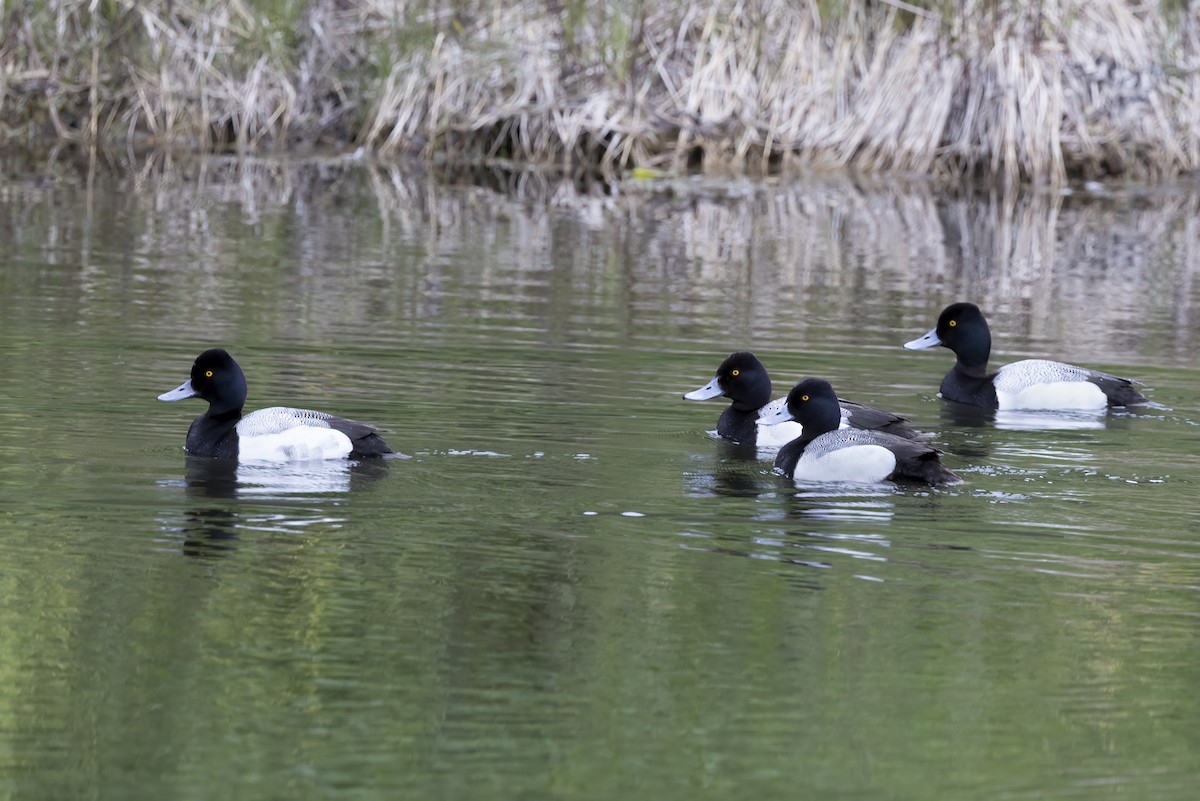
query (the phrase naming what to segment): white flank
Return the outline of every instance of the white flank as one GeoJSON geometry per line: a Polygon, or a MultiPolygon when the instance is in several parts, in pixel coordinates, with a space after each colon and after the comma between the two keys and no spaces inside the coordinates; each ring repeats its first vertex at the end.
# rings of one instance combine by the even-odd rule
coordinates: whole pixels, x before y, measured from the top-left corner
{"type": "Polygon", "coordinates": [[[760,448],[777,449],[801,436],[803,430],[800,423],[793,421],[788,421],[773,425],[757,425],[756,445],[760,448]]]}
{"type": "Polygon", "coordinates": [[[345,434],[329,427],[327,414],[306,410],[283,407],[271,407],[248,414],[237,423],[239,461],[303,461],[347,458],[353,447],[351,441],[345,434]]]}
{"type": "Polygon", "coordinates": [[[1107,399],[1101,387],[1087,380],[1092,371],[1072,365],[1053,361],[1030,359],[1012,363],[1001,368],[994,379],[999,410],[1092,410],[1107,408],[1107,399]]]}
{"type": "Polygon", "coordinates": [[[881,445],[855,445],[817,455],[806,452],[800,458],[792,475],[795,481],[877,483],[887,478],[895,470],[896,458],[891,451],[881,445]]]}

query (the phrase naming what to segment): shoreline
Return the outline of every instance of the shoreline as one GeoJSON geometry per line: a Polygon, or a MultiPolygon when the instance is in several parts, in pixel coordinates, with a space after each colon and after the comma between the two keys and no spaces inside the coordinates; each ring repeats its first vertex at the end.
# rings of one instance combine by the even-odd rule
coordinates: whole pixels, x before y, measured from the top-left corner
{"type": "Polygon", "coordinates": [[[668,0],[639,0],[596,7],[522,2],[395,5],[382,0],[222,3],[212,0],[102,4],[92,13],[87,2],[52,0],[32,11],[10,7],[3,13],[8,45],[0,53],[0,146],[44,149],[64,145],[136,152],[159,148],[196,153],[360,152],[373,158],[459,164],[503,161],[612,177],[630,173],[768,175],[800,169],[1056,187],[1079,181],[1159,182],[1189,176],[1200,164],[1200,16],[1159,6],[1132,9],[1117,0],[1021,2],[904,3],[864,2],[846,6],[766,0],[752,8],[727,1],[697,7],[668,0]]]}

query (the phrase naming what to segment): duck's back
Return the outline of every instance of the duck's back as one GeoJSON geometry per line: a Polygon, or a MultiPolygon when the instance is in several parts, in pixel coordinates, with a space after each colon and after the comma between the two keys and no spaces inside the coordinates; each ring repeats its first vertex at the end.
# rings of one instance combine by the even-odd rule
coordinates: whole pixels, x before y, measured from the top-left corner
{"type": "Polygon", "coordinates": [[[992,380],[996,391],[998,409],[1102,409],[1108,406],[1122,406],[1147,402],[1130,380],[1091,369],[1052,360],[1028,359],[1008,364],[998,370],[992,380]]]}
{"type": "Polygon", "coordinates": [[[839,398],[839,403],[844,423],[855,428],[882,432],[908,439],[921,438],[921,433],[913,429],[906,418],[879,408],[839,398]]]}

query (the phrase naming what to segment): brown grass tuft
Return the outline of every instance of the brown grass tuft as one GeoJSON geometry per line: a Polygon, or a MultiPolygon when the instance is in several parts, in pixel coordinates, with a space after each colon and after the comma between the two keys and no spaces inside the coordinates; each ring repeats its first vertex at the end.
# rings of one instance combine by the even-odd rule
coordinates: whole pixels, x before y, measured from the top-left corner
{"type": "Polygon", "coordinates": [[[1059,185],[1071,178],[1164,178],[1196,169],[1200,142],[1200,22],[1166,4],[1129,5],[1121,0],[965,0],[953,8],[944,2],[833,5],[821,2],[715,0],[701,5],[674,0],[456,2],[381,0],[312,0],[304,6],[280,0],[51,0],[0,6],[0,135],[9,140],[33,138],[185,147],[206,151],[354,145],[388,156],[417,155],[430,160],[476,162],[499,159],[614,172],[631,167],[766,172],[798,165],[1059,185]]]}

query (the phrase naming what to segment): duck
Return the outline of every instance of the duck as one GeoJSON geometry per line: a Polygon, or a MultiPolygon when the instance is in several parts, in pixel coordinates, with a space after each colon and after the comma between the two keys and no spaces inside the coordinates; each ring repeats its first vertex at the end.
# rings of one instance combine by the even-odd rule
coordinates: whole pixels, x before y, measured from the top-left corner
{"type": "Polygon", "coordinates": [[[1150,403],[1137,388],[1133,380],[1062,362],[1040,359],[1027,359],[1010,363],[989,374],[987,368],[991,347],[991,335],[986,319],[978,306],[969,302],[956,302],[946,307],[939,316],[936,326],[923,336],[904,343],[905,349],[918,350],[941,345],[956,353],[956,363],[940,384],[940,394],[944,399],[994,410],[1094,411],[1150,403]]]}
{"type": "Polygon", "coordinates": [[[158,401],[171,402],[197,397],[208,402],[209,408],[190,425],[184,451],[195,456],[234,459],[242,462],[298,461],[332,459],[360,459],[380,457],[393,452],[372,425],[321,412],[287,407],[271,407],[243,414],[247,393],[247,384],[242,368],[225,349],[213,348],[203,352],[194,360],[189,378],[178,387],[158,396],[158,401]]]}
{"type": "MultiPolygon", "coordinates": [[[[783,397],[771,402],[772,384],[766,368],[752,352],[740,351],[731,354],[720,364],[713,379],[704,386],[683,395],[686,400],[699,401],[721,396],[729,398],[731,402],[717,421],[718,437],[739,442],[756,444],[759,448],[779,448],[803,434],[802,426],[794,421],[767,426],[757,425],[762,414],[772,414],[783,406],[783,397]]],[[[911,427],[905,418],[872,406],[840,399],[842,426],[883,431],[905,438],[919,438],[922,434],[911,427]]]]}
{"type": "Polygon", "coordinates": [[[761,425],[783,424],[792,420],[800,422],[804,432],[802,436],[781,448],[775,457],[774,468],[786,477],[799,481],[871,483],[906,480],[938,487],[947,487],[963,483],[962,479],[941,463],[939,451],[927,444],[880,431],[840,427],[842,418],[839,399],[832,385],[823,378],[807,378],[799,383],[788,393],[785,404],[771,415],[762,419],[761,425]]]}

